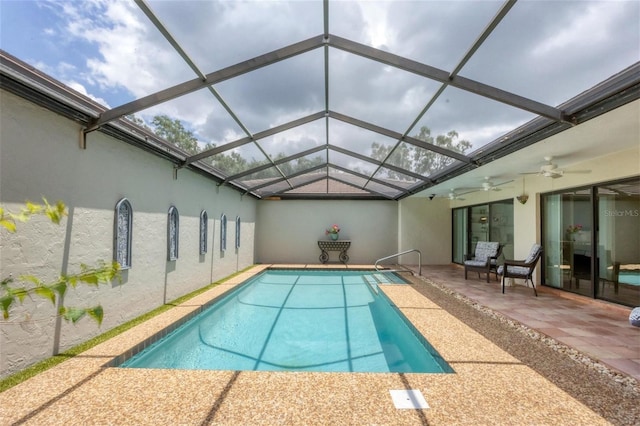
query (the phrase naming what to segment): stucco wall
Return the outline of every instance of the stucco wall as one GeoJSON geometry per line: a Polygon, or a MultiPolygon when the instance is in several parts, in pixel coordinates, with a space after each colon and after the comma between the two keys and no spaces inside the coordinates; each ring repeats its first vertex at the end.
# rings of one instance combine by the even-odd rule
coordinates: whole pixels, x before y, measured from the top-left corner
{"type": "MultiPolygon", "coordinates": [[[[341,228],[340,238],[353,241],[348,252],[351,264],[372,264],[376,259],[397,253],[398,241],[398,203],[394,201],[286,200],[269,201],[263,199],[258,203],[256,229],[256,260],[261,263],[318,263],[320,252],[316,240],[327,239],[324,230],[336,222],[341,228]]],[[[337,252],[330,252],[330,262],[337,262],[337,252]]]]}
{"type": "Polygon", "coordinates": [[[99,259],[109,261],[113,259],[114,205],[125,196],[133,207],[133,225],[132,268],[123,272],[123,283],[92,288],[81,286],[68,292],[65,299],[66,305],[91,306],[100,303],[106,310],[102,327],[85,318],[74,325],[56,320],[54,308],[48,300],[36,298],[14,308],[10,320],[0,320],[0,372],[3,376],[82,342],[158,306],[254,263],[254,235],[257,201],[225,187],[217,187],[215,182],[188,170],[179,171],[177,180],[173,179],[172,164],[98,132],[89,133],[87,150],[80,150],[78,144],[80,127],[74,123],[6,92],[0,92],[0,203],[7,209],[17,211],[27,199],[38,203],[44,195],[51,203],[61,199],[68,207],[69,215],[58,226],[39,216],[19,226],[16,235],[0,229],[0,276],[33,274],[45,280],[53,280],[62,273],[77,273],[81,263],[92,265],[99,259]],[[177,261],[167,262],[167,211],[172,204],[180,212],[179,257],[177,261]],[[204,208],[209,218],[208,253],[200,256],[198,243],[199,215],[204,208]],[[220,216],[224,212],[228,220],[226,253],[219,252],[220,216]],[[242,221],[240,249],[235,249],[235,218],[239,215],[242,221]]]}
{"type": "MultiPolygon", "coordinates": [[[[420,250],[423,265],[447,264],[451,262],[452,244],[452,232],[451,213],[448,200],[440,198],[429,199],[422,197],[418,198],[407,198],[400,201],[400,212],[399,229],[400,241],[399,252],[414,249],[420,250]]],[[[411,253],[400,257],[400,262],[408,264],[417,264],[417,254],[411,253]]]]}

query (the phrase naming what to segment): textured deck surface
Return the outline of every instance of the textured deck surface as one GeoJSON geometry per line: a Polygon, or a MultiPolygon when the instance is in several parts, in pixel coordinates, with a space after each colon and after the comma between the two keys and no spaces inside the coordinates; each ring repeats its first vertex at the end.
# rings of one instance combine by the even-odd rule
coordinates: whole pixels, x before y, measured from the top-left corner
{"type": "Polygon", "coordinates": [[[385,285],[383,290],[454,369],[456,374],[338,373],[195,371],[108,368],[102,366],[202,304],[226,291],[269,265],[261,265],[151,320],[0,394],[0,424],[58,425],[63,424],[119,425],[282,424],[303,424],[450,425],[461,424],[560,425],[638,424],[640,412],[637,388],[622,384],[517,331],[492,317],[458,300],[425,279],[415,278],[412,285],[385,285]],[[395,409],[389,390],[420,389],[430,407],[425,409],[395,409]],[[479,327],[490,329],[485,334],[479,327]]]}

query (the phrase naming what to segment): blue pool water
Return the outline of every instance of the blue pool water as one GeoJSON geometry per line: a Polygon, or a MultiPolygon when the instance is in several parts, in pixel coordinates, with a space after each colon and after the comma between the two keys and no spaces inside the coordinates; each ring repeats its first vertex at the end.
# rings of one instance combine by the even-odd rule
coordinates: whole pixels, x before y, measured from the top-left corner
{"type": "Polygon", "coordinates": [[[449,366],[391,303],[382,292],[376,293],[365,280],[371,280],[373,273],[362,271],[268,270],[247,282],[163,338],[123,363],[121,367],[189,369],[350,372],[406,372],[439,373],[454,372],[449,366]]]}

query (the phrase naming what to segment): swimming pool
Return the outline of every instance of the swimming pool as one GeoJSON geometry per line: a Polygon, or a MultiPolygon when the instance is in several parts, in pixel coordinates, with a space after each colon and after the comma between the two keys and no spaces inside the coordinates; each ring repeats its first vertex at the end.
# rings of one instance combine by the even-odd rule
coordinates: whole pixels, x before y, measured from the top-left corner
{"type": "MultiPolygon", "coordinates": [[[[282,270],[267,270],[248,281],[160,340],[121,364],[122,367],[139,368],[290,371],[355,372],[399,372],[448,373],[453,371],[434,349],[392,304],[386,296],[367,283],[376,281],[381,277],[372,271],[282,270]]],[[[384,276],[396,283],[404,282],[396,274],[384,276]]]]}

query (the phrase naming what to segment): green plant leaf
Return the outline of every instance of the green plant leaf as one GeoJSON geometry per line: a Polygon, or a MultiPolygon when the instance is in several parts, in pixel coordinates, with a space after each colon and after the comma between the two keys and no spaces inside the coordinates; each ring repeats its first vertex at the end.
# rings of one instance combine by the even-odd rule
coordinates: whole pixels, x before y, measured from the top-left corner
{"type": "Polygon", "coordinates": [[[57,201],[56,206],[51,206],[43,196],[43,201],[45,204],[45,213],[54,224],[59,224],[62,218],[67,215],[66,211],[66,207],[62,201],[57,201]]]}
{"type": "Polygon", "coordinates": [[[42,297],[47,298],[55,305],[56,298],[55,294],[49,287],[44,286],[40,287],[35,287],[34,292],[38,295],[42,297]]]}
{"type": "Polygon", "coordinates": [[[40,279],[33,275],[22,275],[18,278],[22,281],[27,281],[32,283],[39,287],[45,286],[44,285],[44,284],[40,279]]]}
{"type": "Polygon", "coordinates": [[[65,293],[67,288],[67,283],[63,280],[61,280],[49,286],[52,290],[56,292],[61,298],[63,297],[65,293]]]}
{"type": "Polygon", "coordinates": [[[23,302],[25,298],[28,294],[29,292],[27,289],[23,288],[13,288],[9,290],[12,297],[16,297],[21,302],[23,302]]]}
{"type": "Polygon", "coordinates": [[[60,313],[65,320],[75,323],[83,317],[87,313],[87,309],[71,307],[67,308],[61,308],[60,313]]]}
{"type": "Polygon", "coordinates": [[[87,314],[97,322],[100,327],[101,324],[103,319],[104,313],[102,306],[99,305],[92,308],[87,309],[87,314]]]}
{"type": "Polygon", "coordinates": [[[15,300],[13,296],[8,295],[0,298],[0,309],[2,309],[4,319],[8,319],[9,317],[9,309],[15,300]]]}
{"type": "Polygon", "coordinates": [[[11,219],[6,219],[4,217],[0,218],[0,226],[4,227],[7,231],[11,233],[15,233],[16,231],[16,226],[15,222],[11,219]]]}

